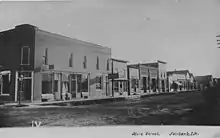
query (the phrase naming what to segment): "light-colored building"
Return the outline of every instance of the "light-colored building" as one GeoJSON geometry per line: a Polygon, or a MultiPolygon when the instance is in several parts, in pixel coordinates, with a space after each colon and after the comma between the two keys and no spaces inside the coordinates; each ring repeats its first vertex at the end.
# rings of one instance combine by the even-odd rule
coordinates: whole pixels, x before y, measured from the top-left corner
{"type": "Polygon", "coordinates": [[[169,71],[168,70],[167,75],[169,79],[169,89],[170,91],[174,91],[174,82],[177,86],[177,91],[180,91],[189,90],[193,87],[191,86],[194,85],[194,78],[192,73],[191,73],[187,70],[177,70],[173,71],[169,71]]]}
{"type": "MultiPolygon", "coordinates": [[[[111,83],[109,82],[108,75],[111,71],[111,66],[110,62],[111,56],[111,49],[103,46],[67,37],[45,31],[31,25],[26,24],[17,26],[9,31],[8,37],[1,37],[2,42],[8,41],[5,45],[13,50],[20,51],[13,55],[15,56],[8,57],[9,61],[14,60],[13,62],[14,67],[10,64],[6,65],[7,55],[1,55],[0,65],[4,65],[4,67],[11,68],[13,82],[10,87],[12,88],[11,92],[15,101],[18,101],[19,89],[19,84],[18,80],[19,76],[24,75],[24,80],[22,94],[22,99],[36,102],[40,102],[43,100],[67,100],[83,98],[98,98],[111,96],[111,83]],[[21,47],[16,47],[18,45],[21,47]]],[[[9,49],[5,49],[5,51],[0,51],[7,53],[9,49]]],[[[0,46],[4,49],[3,45],[0,46]]],[[[13,51],[9,54],[13,53],[13,51]]]]}
{"type": "Polygon", "coordinates": [[[168,91],[167,86],[167,74],[166,67],[167,63],[163,61],[157,60],[156,62],[148,63],[144,64],[146,65],[157,68],[157,81],[156,85],[157,83],[156,91],[159,92],[164,92],[168,91]]]}
{"type": "Polygon", "coordinates": [[[128,94],[127,91],[128,93],[128,86],[127,69],[127,63],[129,62],[124,60],[113,58],[111,60],[113,68],[113,72],[110,72],[115,74],[118,73],[118,78],[114,79],[113,85],[114,93],[115,96],[123,95],[124,96],[128,94]]]}
{"type": "Polygon", "coordinates": [[[130,90],[131,94],[136,93],[145,93],[156,92],[157,88],[157,82],[158,72],[158,68],[153,66],[150,66],[145,63],[139,63],[137,64],[131,64],[128,66],[129,70],[130,80],[130,90]]]}

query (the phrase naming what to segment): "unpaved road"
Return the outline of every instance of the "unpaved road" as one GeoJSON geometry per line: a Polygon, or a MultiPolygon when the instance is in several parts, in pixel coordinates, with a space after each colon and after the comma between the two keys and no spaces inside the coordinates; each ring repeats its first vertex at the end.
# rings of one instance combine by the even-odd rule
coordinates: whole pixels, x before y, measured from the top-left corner
{"type": "Polygon", "coordinates": [[[191,108],[202,103],[201,92],[187,92],[185,93],[180,93],[169,95],[162,95],[149,97],[141,99],[132,99],[124,101],[115,102],[102,104],[92,105],[70,106],[72,107],[64,106],[58,106],[36,107],[16,107],[0,108],[0,127],[31,127],[33,121],[41,121],[41,127],[48,126],[93,126],[116,125],[188,125],[192,124],[188,116],[191,111],[191,108]]]}

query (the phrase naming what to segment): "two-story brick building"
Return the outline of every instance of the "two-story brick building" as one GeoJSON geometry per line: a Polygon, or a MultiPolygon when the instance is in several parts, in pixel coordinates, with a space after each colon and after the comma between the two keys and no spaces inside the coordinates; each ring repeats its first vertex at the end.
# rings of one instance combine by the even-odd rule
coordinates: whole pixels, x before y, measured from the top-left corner
{"type": "Polygon", "coordinates": [[[107,76],[111,71],[111,66],[110,62],[111,56],[111,49],[109,48],[83,41],[62,36],[57,34],[44,31],[32,25],[25,24],[17,26],[13,29],[6,31],[0,33],[0,64],[4,75],[1,75],[3,79],[2,87],[3,89],[0,96],[1,100],[17,101],[19,93],[19,84],[18,79],[21,74],[24,76],[23,86],[21,96],[22,101],[31,101],[40,102],[43,100],[64,100],[78,98],[86,98],[111,96],[111,84],[110,84],[107,76]]]}

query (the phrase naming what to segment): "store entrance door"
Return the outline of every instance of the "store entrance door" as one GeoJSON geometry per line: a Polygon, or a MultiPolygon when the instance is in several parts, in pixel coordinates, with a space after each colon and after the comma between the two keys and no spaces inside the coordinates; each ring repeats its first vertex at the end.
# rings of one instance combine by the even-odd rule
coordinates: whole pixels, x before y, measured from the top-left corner
{"type": "Polygon", "coordinates": [[[16,72],[16,79],[17,83],[16,81],[17,86],[15,87],[17,87],[16,90],[17,100],[19,100],[19,97],[17,96],[20,96],[20,100],[24,102],[31,102],[33,98],[32,99],[33,93],[32,95],[33,91],[33,73],[30,71],[26,71],[22,72],[16,72]],[[23,77],[23,81],[24,82],[20,83],[18,78],[21,74],[23,77]],[[19,88],[21,89],[18,89],[19,88]]]}

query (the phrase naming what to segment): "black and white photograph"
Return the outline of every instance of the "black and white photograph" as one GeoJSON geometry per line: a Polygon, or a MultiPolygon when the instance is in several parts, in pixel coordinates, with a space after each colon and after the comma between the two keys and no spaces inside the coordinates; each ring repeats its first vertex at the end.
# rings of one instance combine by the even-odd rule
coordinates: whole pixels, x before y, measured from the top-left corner
{"type": "MultiPolygon", "coordinates": [[[[0,7],[0,128],[47,127],[92,127],[115,126],[214,126],[220,126],[220,0],[74,0],[68,1],[0,1],[0,7]]],[[[197,135],[196,131],[189,135],[197,135]]],[[[138,135],[137,132],[131,135],[138,135]]]]}

